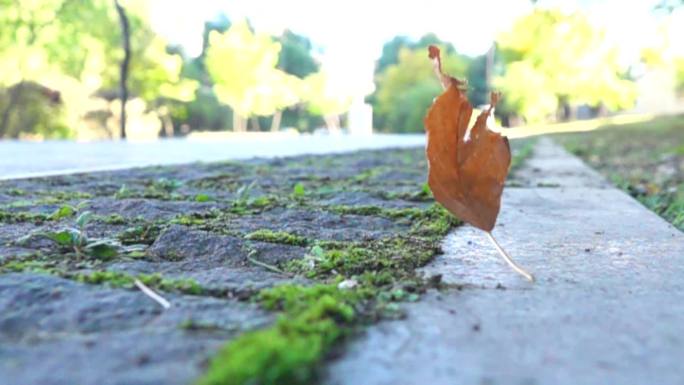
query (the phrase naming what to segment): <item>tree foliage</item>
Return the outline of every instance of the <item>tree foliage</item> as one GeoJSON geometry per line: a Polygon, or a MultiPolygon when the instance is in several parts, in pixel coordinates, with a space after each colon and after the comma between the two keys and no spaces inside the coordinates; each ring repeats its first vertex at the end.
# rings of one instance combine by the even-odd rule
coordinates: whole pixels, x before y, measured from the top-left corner
{"type": "Polygon", "coordinates": [[[502,108],[506,113],[518,114],[531,122],[544,120],[555,114],[559,108],[582,104],[593,106],[603,106],[613,110],[632,106],[636,96],[633,84],[626,76],[626,71],[619,65],[617,49],[606,44],[603,31],[593,26],[582,13],[566,14],[557,10],[535,9],[532,13],[518,20],[511,29],[498,37],[497,42],[503,73],[495,79],[494,84],[504,95],[502,108]]]}
{"type": "Polygon", "coordinates": [[[682,96],[684,96],[684,57],[680,58],[676,58],[675,60],[676,88],[678,93],[682,96]]]}
{"type": "Polygon", "coordinates": [[[419,132],[423,130],[423,119],[425,110],[430,106],[434,97],[440,93],[441,87],[433,74],[432,63],[427,59],[426,47],[431,44],[438,43],[443,47],[442,52],[447,53],[443,59],[444,69],[454,76],[466,78],[471,62],[469,58],[456,54],[452,46],[440,41],[433,35],[427,35],[416,42],[412,42],[404,37],[398,37],[387,43],[383,50],[383,55],[378,62],[378,68],[385,66],[375,77],[376,90],[371,99],[374,109],[374,126],[383,131],[406,132],[419,132]],[[400,47],[394,59],[394,53],[396,47],[400,47]]]}
{"type": "Polygon", "coordinates": [[[311,54],[312,49],[312,45],[309,39],[303,36],[296,34],[289,30],[285,30],[281,36],[276,39],[281,45],[281,50],[278,60],[277,67],[287,73],[295,76],[299,78],[303,78],[319,70],[319,65],[315,60],[311,54]]]}
{"type": "MultiPolygon", "coordinates": [[[[32,127],[61,127],[54,130],[41,129],[39,133],[45,136],[71,136],[84,122],[86,115],[101,107],[97,97],[117,98],[118,66],[123,55],[120,45],[121,33],[113,1],[105,0],[80,1],[72,0],[16,1],[0,0],[0,86],[5,97],[0,98],[0,112],[7,132],[11,124],[14,136],[21,132],[38,133],[32,127]],[[25,119],[19,119],[24,110],[40,110],[41,108],[22,103],[46,103],[39,96],[23,97],[22,92],[35,93],[41,86],[59,95],[59,108],[50,114],[44,114],[46,121],[39,124],[27,124],[25,119]],[[24,87],[23,84],[35,84],[40,87],[24,87]]],[[[130,15],[132,57],[130,83],[132,96],[141,98],[155,108],[170,100],[188,100],[196,84],[179,78],[182,57],[167,53],[165,41],[152,31],[147,20],[146,1],[130,1],[123,3],[130,15]]]]}
{"type": "MultiPolygon", "coordinates": [[[[307,131],[320,125],[323,118],[329,126],[339,123],[340,117],[350,106],[353,93],[344,77],[334,76],[317,62],[312,41],[286,29],[279,37],[255,33],[246,21],[234,24],[223,14],[204,24],[204,50],[198,58],[185,58],[181,47],[171,47],[150,26],[150,0],[120,0],[129,18],[131,59],[128,85],[130,96],[129,120],[149,125],[154,136],[161,126],[168,136],[191,129],[225,129],[231,126],[241,128],[248,117],[257,129],[271,125],[272,130],[284,125],[307,131]]],[[[375,70],[375,91],[368,99],[374,108],[374,126],[384,131],[419,132],[423,130],[423,113],[440,89],[424,50],[430,43],[442,47],[445,68],[450,74],[468,80],[467,95],[476,107],[487,102],[491,85],[488,76],[495,72],[495,88],[503,90],[504,98],[496,113],[521,116],[528,121],[545,120],[570,106],[582,104],[618,109],[630,106],[634,99],[634,89],[623,68],[619,66],[615,49],[605,44],[602,32],[594,27],[580,14],[564,14],[558,11],[538,9],[517,22],[512,29],[498,38],[497,58],[492,62],[493,56],[468,57],[458,54],[454,47],[431,33],[416,40],[400,35],[385,44],[375,70]]],[[[115,136],[120,113],[116,108],[121,98],[119,66],[123,57],[121,29],[114,0],[0,0],[0,137],[72,137],[83,132],[97,131],[89,137],[115,136]]]]}
{"type": "Polygon", "coordinates": [[[214,83],[214,89],[219,100],[229,105],[238,116],[245,118],[255,115],[270,115],[286,107],[296,103],[299,99],[298,92],[299,83],[296,77],[276,68],[278,62],[281,45],[268,35],[259,33],[254,33],[246,21],[233,24],[225,33],[211,32],[205,62],[206,68],[214,83]]]}
{"type": "Polygon", "coordinates": [[[301,90],[301,97],[306,106],[309,113],[315,116],[319,116],[323,118],[329,131],[334,132],[340,130],[340,115],[348,111],[353,101],[353,93],[342,81],[336,80],[324,69],[306,77],[303,82],[301,90]]]}

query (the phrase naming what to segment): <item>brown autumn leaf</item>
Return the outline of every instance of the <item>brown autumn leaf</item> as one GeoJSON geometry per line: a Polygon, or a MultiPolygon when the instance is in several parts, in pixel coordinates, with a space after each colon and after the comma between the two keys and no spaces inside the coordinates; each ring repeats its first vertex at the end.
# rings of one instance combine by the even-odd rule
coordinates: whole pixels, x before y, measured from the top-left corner
{"type": "Polygon", "coordinates": [[[443,73],[441,67],[440,53],[438,47],[430,46],[429,55],[435,65],[435,70],[445,90],[433,103],[424,121],[427,132],[427,156],[429,167],[428,183],[437,201],[458,218],[487,232],[493,230],[500,207],[501,196],[511,160],[510,147],[507,138],[487,128],[487,120],[499,98],[498,94],[492,93],[490,107],[478,116],[474,125],[468,130],[473,108],[462,89],[464,83],[443,73]]]}

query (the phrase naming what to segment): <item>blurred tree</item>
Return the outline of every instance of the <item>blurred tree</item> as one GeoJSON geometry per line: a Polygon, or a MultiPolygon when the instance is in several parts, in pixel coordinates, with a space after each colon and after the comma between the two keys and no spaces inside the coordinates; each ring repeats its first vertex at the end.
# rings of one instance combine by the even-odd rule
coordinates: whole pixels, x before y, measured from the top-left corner
{"type": "Polygon", "coordinates": [[[118,0],[115,0],[115,6],[120,20],[122,40],[122,46],[124,54],[120,67],[120,75],[119,84],[121,104],[120,121],[120,139],[126,139],[126,103],[128,99],[128,77],[131,53],[130,42],[130,23],[125,9],[121,5],[118,0]]]}
{"type": "Polygon", "coordinates": [[[488,66],[492,66],[490,62],[489,64],[487,55],[482,55],[470,59],[466,73],[466,78],[468,81],[468,92],[467,92],[469,99],[474,106],[479,106],[487,104],[490,102],[490,84],[488,84],[488,66]]]}
{"type": "MultiPolygon", "coordinates": [[[[46,110],[37,104],[42,103],[39,83],[44,83],[47,76],[53,76],[59,69],[52,62],[53,57],[45,47],[56,42],[55,35],[58,27],[53,24],[54,19],[65,12],[65,1],[59,0],[21,4],[8,0],[0,0],[0,70],[0,87],[4,88],[0,112],[0,137],[6,136],[17,137],[22,130],[12,129],[12,125],[28,128],[27,132],[35,132],[34,127],[28,127],[21,121],[18,113],[24,103],[29,103],[36,112],[46,110]]],[[[50,126],[48,113],[37,113],[36,118],[41,117],[35,124],[44,128],[50,126]]]]}
{"type": "MultiPolygon", "coordinates": [[[[199,81],[202,86],[196,90],[195,99],[187,104],[185,112],[182,116],[183,122],[188,124],[192,127],[213,130],[221,130],[232,125],[233,113],[231,108],[218,100],[214,91],[214,81],[206,69],[205,61],[209,45],[209,36],[212,31],[225,32],[230,28],[231,24],[227,17],[223,13],[213,20],[206,22],[204,30],[204,49],[199,57],[185,61],[183,68],[183,76],[199,81]]],[[[278,58],[277,68],[301,79],[318,70],[318,64],[312,55],[312,45],[308,38],[286,30],[276,40],[282,45],[278,58]]],[[[253,118],[251,122],[258,121],[261,128],[270,125],[272,130],[276,130],[280,127],[281,123],[301,129],[306,129],[318,123],[318,119],[310,114],[302,103],[300,103],[275,112],[272,117],[261,117],[253,118]]],[[[291,78],[281,79],[281,81],[294,83],[291,78]]]]}
{"type": "Polygon", "coordinates": [[[376,91],[366,99],[374,108],[373,121],[375,127],[383,131],[418,132],[423,130],[423,117],[426,109],[431,105],[433,98],[441,92],[441,88],[434,76],[431,64],[427,57],[427,48],[430,44],[439,46],[444,56],[444,67],[451,75],[468,80],[468,96],[475,106],[489,102],[489,85],[487,81],[487,60],[485,56],[473,58],[458,54],[452,44],[443,41],[433,34],[427,34],[415,41],[405,36],[397,36],[384,45],[381,57],[377,62],[375,79],[376,91]]]}
{"type": "Polygon", "coordinates": [[[670,13],[672,12],[676,9],[684,6],[684,0],[661,0],[655,7],[656,10],[665,10],[665,11],[670,13]]]}
{"type": "Polygon", "coordinates": [[[676,81],[676,88],[678,93],[680,97],[684,96],[684,56],[679,58],[675,58],[674,63],[675,67],[676,81]]]}
{"type": "MultiPolygon", "coordinates": [[[[399,53],[398,62],[389,66],[381,73],[376,76],[376,91],[374,95],[374,125],[383,131],[404,132],[419,132],[423,130],[422,120],[426,110],[431,104],[433,99],[441,92],[441,86],[434,75],[431,62],[427,57],[426,50],[402,48],[399,53]]],[[[460,78],[464,78],[468,71],[469,59],[463,56],[452,54],[443,56],[443,66],[446,72],[460,78]]]]}
{"type": "MultiPolygon", "coordinates": [[[[312,55],[312,45],[309,39],[303,36],[294,33],[286,29],[281,36],[276,39],[281,43],[282,48],[280,53],[277,67],[287,73],[302,79],[319,70],[319,64],[312,55]]],[[[282,120],[287,126],[296,127],[300,130],[304,130],[315,124],[314,118],[307,109],[298,104],[287,108],[281,111],[276,112],[271,122],[271,129],[275,130],[279,128],[282,120]]]]}
{"type": "Polygon", "coordinates": [[[329,74],[324,71],[320,71],[305,78],[303,87],[302,98],[307,104],[308,111],[312,114],[323,117],[327,127],[330,132],[339,132],[340,128],[340,115],[348,110],[352,102],[352,95],[345,89],[344,85],[334,82],[331,78],[329,74]]]}
{"type": "Polygon", "coordinates": [[[415,41],[405,36],[397,36],[383,45],[382,53],[380,59],[376,62],[375,73],[377,74],[382,73],[386,68],[399,62],[399,55],[402,49],[406,48],[412,50],[424,50],[430,45],[437,45],[443,48],[443,54],[448,55],[455,54],[456,51],[452,44],[445,42],[440,39],[432,32],[421,37],[419,40],[415,41]]]}
{"type": "Polygon", "coordinates": [[[406,36],[397,36],[383,45],[381,56],[376,63],[375,70],[376,74],[382,73],[385,69],[391,65],[397,64],[400,50],[404,48],[411,48],[412,44],[412,40],[406,36]]]}
{"type": "Polygon", "coordinates": [[[498,113],[522,115],[528,122],[545,120],[558,114],[564,119],[572,116],[572,107],[583,103],[595,107],[602,106],[612,110],[630,107],[635,102],[636,92],[633,84],[626,76],[626,71],[619,66],[616,48],[607,45],[602,31],[594,27],[582,13],[566,14],[556,10],[535,9],[532,13],[516,21],[511,30],[498,37],[499,58],[504,67],[503,74],[494,80],[494,86],[503,92],[504,97],[498,113]]]}
{"type": "Polygon", "coordinates": [[[270,115],[298,101],[298,78],[287,74],[276,68],[281,46],[268,35],[253,33],[246,22],[240,22],[232,25],[225,33],[212,32],[209,37],[209,44],[205,60],[207,70],[214,82],[214,89],[219,100],[231,106],[234,112],[234,131],[245,131],[246,118],[256,115],[270,115]]]}
{"type": "Polygon", "coordinates": [[[319,70],[319,65],[313,57],[311,53],[312,47],[310,40],[303,36],[294,33],[289,30],[285,30],[281,36],[276,39],[281,45],[281,49],[278,61],[277,67],[287,73],[295,76],[299,78],[303,78],[319,70]]]}
{"type": "MultiPolygon", "coordinates": [[[[32,133],[32,128],[17,119],[21,109],[37,109],[17,102],[37,103],[37,97],[21,98],[25,83],[34,83],[58,93],[61,108],[43,116],[55,123],[54,136],[71,135],[84,124],[84,118],[94,107],[93,97],[96,93],[114,99],[120,96],[117,86],[120,78],[119,64],[124,54],[121,48],[121,31],[115,4],[110,0],[92,0],[87,2],[71,0],[20,1],[0,0],[0,87],[8,90],[0,102],[0,137],[9,130],[9,125],[22,125],[22,130],[11,130],[16,136],[20,132],[32,133]]],[[[126,9],[130,27],[131,59],[129,75],[130,96],[144,98],[158,114],[158,107],[167,104],[165,100],[182,100],[187,92],[178,89],[190,86],[179,78],[181,56],[168,54],[165,50],[166,44],[150,29],[145,11],[146,1],[120,2],[126,9]]],[[[42,136],[53,136],[48,129],[53,123],[40,123],[42,136]]]]}
{"type": "Polygon", "coordinates": [[[183,114],[177,114],[176,118],[180,123],[189,125],[192,129],[215,130],[224,130],[232,125],[233,113],[231,108],[218,100],[213,88],[214,83],[206,69],[205,61],[209,42],[209,36],[212,31],[216,31],[220,33],[227,31],[231,24],[226,15],[222,13],[213,19],[204,23],[202,53],[197,57],[184,61],[182,72],[183,76],[197,81],[199,85],[192,100],[184,105],[183,114]]]}
{"type": "MultiPolygon", "coordinates": [[[[181,102],[189,102],[195,98],[195,92],[199,85],[197,81],[182,77],[183,58],[179,52],[172,53],[165,40],[152,30],[149,24],[148,3],[141,0],[125,3],[130,26],[130,51],[131,58],[128,78],[128,87],[131,95],[142,99],[149,109],[159,117],[165,136],[174,136],[175,130],[171,117],[174,113],[174,108],[181,102]]],[[[103,89],[115,89],[120,77],[111,70],[104,75],[103,89]]],[[[122,49],[115,49],[116,54],[120,61],[125,54],[122,49]]],[[[120,30],[115,36],[119,43],[122,38],[120,30]]]]}

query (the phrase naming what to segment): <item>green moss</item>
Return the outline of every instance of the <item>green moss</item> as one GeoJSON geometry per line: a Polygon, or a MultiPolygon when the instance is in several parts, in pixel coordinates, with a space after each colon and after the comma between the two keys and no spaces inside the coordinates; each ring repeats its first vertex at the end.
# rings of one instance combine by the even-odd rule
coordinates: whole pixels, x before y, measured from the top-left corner
{"type": "Polygon", "coordinates": [[[23,260],[21,261],[10,261],[0,266],[0,273],[19,272],[27,272],[40,273],[51,274],[55,271],[53,266],[54,265],[44,261],[32,260],[23,260]]]}
{"type": "Polygon", "coordinates": [[[245,236],[246,239],[266,242],[292,245],[299,246],[305,246],[309,243],[307,239],[303,237],[293,234],[287,232],[279,231],[274,231],[267,229],[259,229],[245,236]]]}
{"type": "Polygon", "coordinates": [[[187,319],[180,323],[178,327],[181,329],[189,331],[216,331],[225,330],[224,328],[214,323],[210,323],[199,321],[192,319],[187,319]]]}
{"type": "Polygon", "coordinates": [[[149,188],[153,190],[162,191],[170,193],[176,190],[182,186],[183,182],[179,180],[171,178],[163,178],[163,177],[153,181],[149,184],[149,188]]]}
{"type": "Polygon", "coordinates": [[[241,174],[236,172],[235,174],[221,174],[214,176],[207,177],[203,178],[190,182],[190,185],[194,187],[204,189],[227,190],[234,190],[238,188],[240,184],[239,177],[237,176],[241,174]]]}
{"type": "Polygon", "coordinates": [[[42,213],[24,212],[14,212],[10,211],[0,210],[0,222],[5,223],[13,223],[30,222],[36,224],[41,224],[46,221],[50,220],[50,216],[42,213]]]}
{"type": "Polygon", "coordinates": [[[40,204],[40,202],[36,200],[23,199],[19,199],[3,205],[1,206],[0,207],[5,208],[21,208],[40,204]]]}
{"type": "Polygon", "coordinates": [[[123,199],[138,198],[164,200],[184,200],[187,198],[182,195],[175,192],[178,188],[182,186],[182,182],[174,179],[159,178],[161,179],[147,181],[143,182],[144,189],[131,189],[124,183],[114,195],[114,199],[123,199]]]}
{"type": "Polygon", "coordinates": [[[226,224],[233,220],[236,215],[255,215],[280,205],[280,201],[275,198],[267,196],[263,196],[252,199],[236,201],[229,208],[220,210],[218,209],[212,209],[208,211],[179,215],[172,219],[169,223],[179,224],[222,234],[231,234],[226,229],[226,224]]]}
{"type": "Polygon", "coordinates": [[[17,188],[10,188],[6,190],[3,192],[7,195],[12,196],[23,196],[27,195],[27,192],[24,190],[17,188]]]}
{"type": "Polygon", "coordinates": [[[131,275],[123,272],[105,271],[98,271],[91,273],[79,273],[72,276],[72,278],[80,282],[91,284],[106,284],[113,287],[133,288],[135,279],[139,280],[144,284],[152,288],[167,292],[176,292],[194,295],[199,295],[203,293],[203,289],[195,280],[189,279],[171,279],[165,278],[160,274],[147,274],[131,275]]]}
{"type": "Polygon", "coordinates": [[[430,261],[439,251],[439,242],[415,237],[397,237],[362,243],[353,243],[343,247],[326,248],[321,252],[314,252],[307,258],[291,261],[286,267],[288,271],[306,276],[312,279],[319,279],[333,278],[341,275],[347,278],[364,276],[362,280],[368,280],[368,284],[374,287],[382,286],[405,280],[415,280],[414,270],[430,261]]]}
{"type": "Polygon", "coordinates": [[[194,196],[194,201],[202,203],[204,202],[208,202],[212,200],[211,196],[210,196],[207,194],[198,194],[194,196]]]}
{"type": "Polygon", "coordinates": [[[412,192],[390,192],[382,191],[378,193],[378,196],[386,200],[394,200],[398,199],[417,202],[429,202],[435,200],[428,184],[424,183],[420,190],[412,192]]]}
{"type": "Polygon", "coordinates": [[[170,223],[183,225],[188,226],[202,226],[207,224],[213,219],[217,218],[221,214],[209,212],[203,212],[201,213],[195,213],[178,215],[170,221],[170,223]]]}
{"type": "Polygon", "coordinates": [[[71,276],[77,281],[90,284],[106,284],[112,287],[116,287],[133,288],[135,277],[131,275],[123,273],[110,271],[97,271],[90,273],[78,273],[71,276]]]}
{"type": "Polygon", "coordinates": [[[108,224],[117,225],[126,224],[127,222],[125,218],[119,214],[111,214],[107,216],[99,216],[95,218],[95,219],[108,224]]]}
{"type": "Polygon", "coordinates": [[[312,384],[319,376],[317,368],[324,357],[324,353],[335,343],[347,335],[356,318],[355,308],[359,299],[355,293],[338,289],[334,284],[309,286],[285,285],[262,291],[259,296],[259,300],[265,308],[282,312],[275,324],[263,330],[245,333],[227,345],[213,358],[205,375],[198,381],[198,385],[239,385],[248,384],[275,385],[279,384],[300,385],[312,384]]]}
{"type": "MultiPolygon", "coordinates": [[[[12,208],[40,205],[61,204],[66,202],[70,202],[78,200],[82,201],[85,200],[90,199],[94,196],[89,193],[77,191],[52,191],[54,190],[44,191],[43,190],[33,192],[31,199],[22,199],[16,200],[8,204],[3,205],[3,207],[12,208]]],[[[9,195],[21,197],[29,195],[26,191],[18,189],[11,189],[6,192],[9,195]]]]}
{"type": "Polygon", "coordinates": [[[384,208],[376,206],[348,206],[338,205],[325,207],[325,209],[343,215],[353,215],[380,216],[396,220],[403,223],[412,225],[412,234],[430,237],[439,237],[445,235],[450,228],[462,224],[462,222],[448,213],[448,211],[438,204],[433,204],[426,209],[416,208],[403,208],[399,209],[391,208],[384,208]]]}
{"type": "Polygon", "coordinates": [[[437,204],[425,209],[387,209],[363,207],[334,206],[335,212],[362,215],[383,215],[394,219],[412,221],[411,233],[391,238],[364,242],[316,242],[307,258],[290,262],[284,269],[322,283],[309,286],[285,285],[263,290],[257,296],[258,301],[265,309],[280,312],[275,324],[265,329],[246,333],[226,344],[212,360],[205,375],[198,381],[199,385],[233,384],[237,385],[252,384],[270,385],[281,384],[305,385],[316,383],[320,378],[318,369],[333,345],[339,343],[358,326],[385,317],[399,317],[402,313],[395,301],[415,301],[426,287],[436,283],[425,280],[416,274],[415,269],[429,262],[438,253],[441,237],[452,227],[460,223],[437,204]],[[342,281],[355,283],[345,290],[338,285],[342,281]]]}
{"type": "Polygon", "coordinates": [[[361,215],[366,216],[381,215],[386,213],[388,209],[384,209],[378,206],[355,206],[335,205],[325,207],[326,210],[342,215],[361,215]]]}
{"type": "Polygon", "coordinates": [[[118,234],[117,238],[123,245],[144,244],[149,245],[154,242],[161,232],[162,226],[155,223],[143,223],[138,225],[128,228],[118,234]]]}
{"type": "Polygon", "coordinates": [[[294,185],[292,194],[295,199],[302,199],[306,195],[306,191],[304,185],[300,182],[294,185]]]}
{"type": "Polygon", "coordinates": [[[442,206],[438,204],[434,204],[429,207],[418,214],[411,217],[412,225],[411,234],[425,237],[433,239],[440,239],[444,236],[454,227],[462,225],[463,221],[455,217],[451,214],[442,206]]]}
{"type": "MultiPolygon", "coordinates": [[[[247,201],[245,205],[244,203],[245,208],[253,210],[262,210],[270,207],[275,206],[279,203],[274,197],[264,196],[260,196],[247,201]]],[[[238,212],[234,209],[238,206],[243,206],[241,205],[234,205],[232,212],[238,212]]]]}
{"type": "Polygon", "coordinates": [[[51,191],[43,191],[38,193],[39,195],[43,195],[59,201],[61,202],[75,200],[83,200],[92,199],[93,197],[92,193],[77,191],[55,191],[49,190],[51,191]]]}
{"type": "Polygon", "coordinates": [[[384,166],[380,166],[371,168],[359,173],[350,179],[355,183],[363,183],[368,181],[374,177],[388,170],[388,167],[384,166]]]}
{"type": "Polygon", "coordinates": [[[107,271],[79,272],[74,273],[63,267],[59,267],[55,261],[27,260],[22,261],[10,261],[0,265],[0,273],[19,272],[23,272],[42,273],[54,275],[84,283],[90,284],[105,285],[112,287],[129,288],[133,288],[135,279],[139,280],[146,285],[152,288],[167,292],[176,292],[185,294],[196,295],[206,294],[206,290],[201,287],[197,281],[190,279],[174,279],[166,278],[157,273],[153,274],[143,274],[133,275],[123,272],[107,271]]]}

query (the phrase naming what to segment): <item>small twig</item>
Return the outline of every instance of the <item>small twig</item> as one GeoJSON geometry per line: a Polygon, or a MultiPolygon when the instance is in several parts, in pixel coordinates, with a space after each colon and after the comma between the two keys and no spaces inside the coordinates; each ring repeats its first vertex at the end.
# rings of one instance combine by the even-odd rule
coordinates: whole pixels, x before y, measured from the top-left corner
{"type": "Polygon", "coordinates": [[[523,276],[531,282],[534,282],[535,280],[534,276],[515,263],[513,260],[499,244],[490,232],[486,232],[487,236],[492,242],[499,253],[503,258],[507,262],[511,268],[523,276]]]}
{"type": "Polygon", "coordinates": [[[135,278],[134,283],[142,292],[161,305],[165,309],[172,307],[168,300],[156,293],[151,289],[140,281],[141,280],[135,278]]]}
{"type": "Polygon", "coordinates": [[[256,265],[267,269],[274,272],[287,276],[291,276],[292,275],[284,271],[273,265],[257,260],[250,255],[253,253],[249,253],[251,254],[247,256],[248,261],[256,265]]]}

